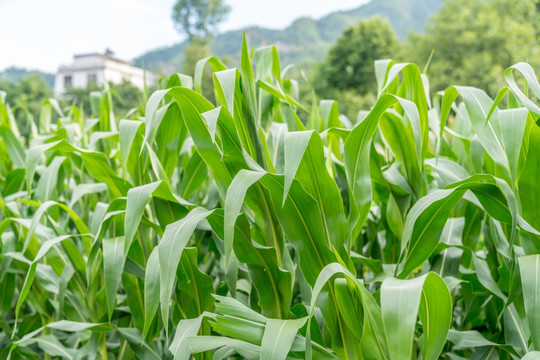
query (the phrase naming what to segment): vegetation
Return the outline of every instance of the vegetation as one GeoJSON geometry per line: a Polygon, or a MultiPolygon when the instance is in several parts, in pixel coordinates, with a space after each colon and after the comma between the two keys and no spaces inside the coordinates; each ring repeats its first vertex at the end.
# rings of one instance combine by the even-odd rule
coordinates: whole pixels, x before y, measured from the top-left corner
{"type": "MultiPolygon", "coordinates": [[[[40,74],[36,73],[28,74],[25,70],[18,73],[25,76],[17,79],[13,77],[7,80],[0,81],[0,91],[3,91],[5,97],[4,102],[10,104],[12,111],[12,116],[16,119],[20,132],[27,135],[30,131],[30,123],[39,117],[43,101],[51,97],[53,93],[51,89],[40,74]]],[[[14,74],[11,70],[9,73],[14,74]]]]}
{"type": "MultiPolygon", "coordinates": [[[[0,90],[5,98],[3,100],[5,104],[10,106],[11,114],[16,122],[21,135],[28,136],[32,130],[30,125],[40,118],[43,103],[48,101],[53,95],[53,90],[45,83],[41,74],[37,73],[33,73],[13,82],[11,81],[0,81],[0,90]]],[[[122,83],[116,84],[110,83],[105,87],[110,90],[112,96],[115,100],[115,105],[114,109],[115,115],[122,117],[127,114],[137,109],[137,107],[144,105],[144,93],[129,82],[123,81],[122,83]]],[[[80,112],[85,112],[91,113],[92,109],[91,102],[91,93],[104,91],[104,87],[94,83],[89,84],[87,88],[71,88],[67,90],[64,96],[60,101],[59,105],[64,106],[73,105],[79,108],[80,112]]]]}
{"type": "Polygon", "coordinates": [[[99,102],[100,93],[104,91],[111,93],[111,97],[114,101],[115,105],[113,110],[114,114],[122,118],[131,113],[136,112],[137,108],[142,107],[145,102],[145,93],[128,81],[124,80],[123,82],[116,84],[107,82],[106,86],[100,86],[95,83],[89,83],[86,88],[69,88],[64,95],[61,104],[66,105],[73,105],[83,112],[91,113],[93,117],[98,117],[99,111],[99,106],[95,102],[99,102]]]}
{"type": "Polygon", "coordinates": [[[223,0],[177,0],[173,8],[173,20],[179,32],[187,34],[190,43],[195,38],[207,38],[214,33],[218,24],[224,20],[231,8],[225,4],[223,0]]]}
{"type": "Polygon", "coordinates": [[[425,34],[412,33],[402,45],[394,38],[388,25],[376,19],[364,20],[354,27],[348,28],[330,50],[327,56],[313,76],[313,83],[319,97],[336,99],[343,105],[341,111],[351,117],[360,109],[371,103],[374,99],[375,81],[371,66],[374,60],[391,57],[416,63],[427,69],[427,75],[437,74],[431,78],[430,86],[433,92],[444,90],[452,84],[465,84],[485,89],[490,96],[496,96],[497,92],[505,83],[503,75],[504,69],[520,61],[527,61],[534,68],[540,66],[540,27],[538,22],[540,3],[534,0],[487,0],[483,1],[463,0],[445,0],[440,12],[435,15],[427,25],[425,34]]]}
{"type": "Polygon", "coordinates": [[[538,358],[540,349],[539,305],[540,215],[537,170],[540,166],[540,109],[515,82],[525,77],[534,99],[540,97],[540,85],[531,67],[521,62],[504,71],[507,85],[494,101],[481,89],[455,86],[432,96],[417,65],[380,61],[375,64],[378,94],[369,111],[360,112],[358,123],[339,115],[336,103],[328,100],[308,106],[298,103],[297,81],[288,67],[282,69],[275,47],[263,47],[251,53],[244,42],[240,68],[227,69],[216,57],[201,60],[193,77],[176,74],[131,118],[115,119],[111,91],[93,94],[93,109],[100,118],[89,118],[76,107],[62,108],[54,99],[46,102],[28,143],[21,138],[10,108],[0,96],[1,145],[0,250],[0,357],[14,359],[66,358],[119,359],[165,359],[212,358],[281,359],[292,358],[339,359],[538,358]],[[212,67],[216,104],[209,102],[199,93],[205,66],[212,67]],[[509,106],[500,101],[507,95],[509,106]]]}
{"type": "Polygon", "coordinates": [[[313,82],[317,95],[326,99],[336,99],[342,104],[341,111],[351,117],[361,109],[370,105],[375,100],[376,84],[375,74],[373,70],[373,64],[376,60],[389,58],[393,55],[395,60],[403,57],[400,53],[401,44],[395,36],[391,27],[386,21],[379,18],[375,18],[362,21],[357,25],[346,30],[329,51],[327,57],[321,64],[315,74],[313,82]]]}
{"type": "MultiPolygon", "coordinates": [[[[184,56],[182,68],[184,73],[193,73],[198,60],[211,56],[212,54],[209,44],[218,24],[224,20],[230,11],[230,7],[225,4],[223,0],[177,0],[173,8],[173,20],[179,32],[188,36],[188,43],[183,50],[184,56]]],[[[205,89],[205,93],[211,92],[211,84],[207,80],[203,85],[205,89]]],[[[206,79],[212,73],[207,73],[206,79]]]]}
{"type": "Polygon", "coordinates": [[[535,68],[540,66],[540,21],[540,3],[535,0],[485,0],[481,1],[469,0],[447,0],[439,13],[435,15],[426,28],[426,35],[416,34],[407,39],[407,52],[410,61],[426,64],[433,51],[433,56],[429,65],[428,74],[435,74],[431,85],[434,90],[442,90],[454,83],[471,85],[485,89],[493,96],[504,85],[503,70],[518,61],[527,61],[535,68]]]}
{"type": "Polygon", "coordinates": [[[30,76],[34,74],[38,74],[45,82],[50,89],[54,86],[54,74],[38,71],[25,69],[12,66],[7,68],[0,72],[0,83],[7,82],[13,84],[17,83],[23,79],[30,76]]]}
{"type": "Polygon", "coordinates": [[[321,87],[321,90],[329,88],[339,90],[356,90],[357,93],[363,94],[376,89],[375,75],[373,71],[373,63],[379,59],[389,58],[393,52],[398,54],[400,45],[388,23],[378,18],[360,22],[357,26],[349,28],[330,50],[326,60],[322,65],[320,71],[320,79],[317,85],[321,87]]]}

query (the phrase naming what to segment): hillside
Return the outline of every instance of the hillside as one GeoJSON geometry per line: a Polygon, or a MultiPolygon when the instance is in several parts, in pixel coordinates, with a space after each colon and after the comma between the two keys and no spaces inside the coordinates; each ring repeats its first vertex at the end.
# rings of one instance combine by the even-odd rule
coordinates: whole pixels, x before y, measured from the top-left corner
{"type": "Polygon", "coordinates": [[[30,70],[22,68],[14,67],[10,67],[0,72],[0,81],[6,81],[12,83],[16,83],[22,79],[26,77],[35,73],[39,74],[51,89],[54,85],[54,74],[46,73],[40,71],[34,70],[30,70]]]}
{"type": "MultiPolygon", "coordinates": [[[[334,12],[319,19],[305,18],[299,18],[286,28],[282,30],[276,30],[258,27],[251,27],[222,33],[217,35],[212,42],[211,47],[214,54],[220,57],[234,57],[239,52],[241,43],[242,33],[246,31],[252,45],[275,44],[279,50],[283,63],[295,63],[304,66],[323,59],[328,49],[347,27],[351,26],[366,18],[377,16],[388,19],[399,39],[403,40],[411,31],[422,32],[430,16],[438,12],[442,4],[442,0],[374,0],[366,4],[351,10],[334,12]]],[[[165,72],[177,71],[182,66],[183,52],[186,42],[181,42],[168,47],[161,48],[150,51],[135,59],[136,63],[140,66],[144,65],[147,69],[165,72]]]]}

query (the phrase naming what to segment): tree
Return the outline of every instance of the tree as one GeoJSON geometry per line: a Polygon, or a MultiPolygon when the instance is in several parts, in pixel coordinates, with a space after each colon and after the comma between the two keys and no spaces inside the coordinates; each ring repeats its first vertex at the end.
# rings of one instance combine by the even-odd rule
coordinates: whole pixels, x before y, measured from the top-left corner
{"type": "Polygon", "coordinates": [[[401,45],[388,22],[377,17],[362,21],[355,26],[346,29],[336,43],[329,51],[326,58],[317,69],[313,84],[318,96],[324,98],[330,98],[338,101],[340,111],[353,121],[356,119],[359,110],[367,109],[375,99],[376,84],[374,66],[374,60],[389,58],[397,59],[401,57],[401,45]]]}
{"type": "Polygon", "coordinates": [[[364,95],[375,88],[374,61],[379,59],[399,56],[400,44],[388,22],[378,18],[373,18],[361,22],[356,26],[346,29],[335,45],[330,50],[327,57],[321,65],[318,78],[315,85],[319,92],[325,94],[336,90],[340,91],[351,90],[364,95]]]}
{"type": "MultiPolygon", "coordinates": [[[[179,32],[184,33],[188,36],[188,44],[184,49],[183,73],[193,74],[197,61],[212,54],[209,44],[210,37],[215,31],[217,25],[225,19],[230,10],[229,6],[225,4],[224,0],[177,0],[173,8],[173,13],[172,18],[179,32]]],[[[208,88],[207,83],[203,87],[208,88]]]]}
{"type": "Polygon", "coordinates": [[[178,31],[186,34],[191,42],[196,38],[206,39],[214,32],[217,25],[224,20],[230,10],[229,6],[225,4],[223,0],[179,0],[174,4],[172,18],[178,31]]]}
{"type": "Polygon", "coordinates": [[[185,47],[184,52],[183,71],[187,74],[193,74],[197,62],[201,59],[210,56],[212,53],[209,44],[207,40],[202,38],[195,38],[185,47]]]}
{"type": "Polygon", "coordinates": [[[428,67],[428,75],[432,74],[431,90],[440,91],[452,84],[467,84],[487,90],[492,96],[504,83],[503,73],[507,67],[521,61],[529,62],[534,68],[540,66],[540,31],[538,1],[531,0],[446,0],[441,11],[428,23],[426,35],[415,34],[409,38],[406,47],[409,60],[421,64],[426,64],[433,51],[433,56],[428,67]]]}

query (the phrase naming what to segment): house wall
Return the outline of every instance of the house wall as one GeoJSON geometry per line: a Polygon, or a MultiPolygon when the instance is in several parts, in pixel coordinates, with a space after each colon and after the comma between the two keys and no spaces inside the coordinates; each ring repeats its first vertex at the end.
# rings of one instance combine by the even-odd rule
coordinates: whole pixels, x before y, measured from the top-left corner
{"type": "Polygon", "coordinates": [[[57,95],[65,93],[66,87],[65,80],[66,76],[71,76],[71,83],[73,88],[86,88],[88,85],[88,79],[90,75],[95,75],[97,85],[102,85],[105,81],[106,77],[104,68],[95,68],[93,69],[82,69],[78,70],[76,69],[70,70],[68,69],[58,72],[55,78],[54,91],[57,95]]]}
{"type": "MultiPolygon", "coordinates": [[[[106,82],[110,82],[116,84],[121,83],[125,80],[142,90],[145,82],[145,75],[143,70],[126,63],[100,56],[84,56],[82,57],[75,57],[74,63],[70,66],[65,66],[60,68],[55,78],[54,92],[58,96],[64,94],[66,90],[65,77],[71,75],[71,86],[75,88],[84,88],[88,86],[88,77],[91,73],[95,75],[97,84],[101,86],[106,82]]],[[[151,73],[146,72],[146,84],[151,85],[155,82],[154,77],[151,73]]]]}
{"type": "MultiPolygon", "coordinates": [[[[135,86],[142,90],[144,87],[144,77],[145,75],[143,70],[139,68],[134,67],[130,65],[113,61],[107,61],[105,67],[105,77],[106,81],[114,83],[120,83],[125,80],[131,82],[135,86]]],[[[150,73],[146,73],[146,80],[149,85],[154,81],[150,73]]]]}

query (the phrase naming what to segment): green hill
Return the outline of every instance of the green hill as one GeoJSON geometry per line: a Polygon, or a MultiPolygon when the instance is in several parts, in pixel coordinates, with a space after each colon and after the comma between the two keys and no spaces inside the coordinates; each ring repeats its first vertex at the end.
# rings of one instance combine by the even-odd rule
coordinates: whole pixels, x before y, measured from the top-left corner
{"type": "Polygon", "coordinates": [[[4,70],[0,72],[0,81],[6,81],[12,83],[17,83],[24,78],[32,74],[36,73],[40,75],[47,84],[48,87],[51,88],[54,86],[54,74],[47,73],[36,70],[30,70],[23,68],[13,67],[9,67],[4,70]]]}
{"type": "MultiPolygon", "coordinates": [[[[240,50],[242,34],[245,30],[252,45],[273,44],[279,49],[281,58],[284,63],[295,63],[304,66],[323,59],[328,49],[347,27],[354,25],[363,19],[378,16],[388,19],[399,39],[404,39],[411,31],[422,32],[430,16],[438,12],[442,4],[442,0],[373,0],[368,3],[351,10],[334,12],[317,20],[305,17],[296,20],[284,30],[275,30],[258,27],[251,27],[222,33],[217,35],[213,40],[211,46],[213,53],[221,58],[230,57],[234,59],[240,50]]],[[[185,41],[171,46],[157,49],[148,52],[135,59],[136,63],[154,71],[167,72],[176,71],[181,68],[183,57],[183,51],[186,45],[185,41]]]]}

